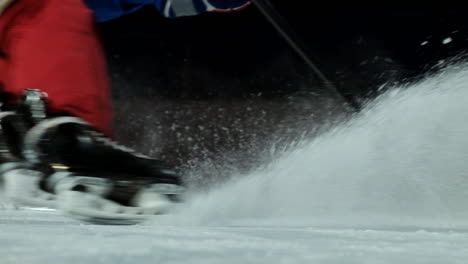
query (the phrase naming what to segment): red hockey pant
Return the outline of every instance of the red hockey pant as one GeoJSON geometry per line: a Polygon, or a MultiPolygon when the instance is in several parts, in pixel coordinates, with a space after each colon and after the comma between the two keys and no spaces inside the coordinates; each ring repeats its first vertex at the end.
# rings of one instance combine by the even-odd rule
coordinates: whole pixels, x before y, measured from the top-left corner
{"type": "Polygon", "coordinates": [[[18,99],[26,88],[38,89],[48,94],[49,112],[54,113],[64,112],[79,117],[91,124],[100,131],[111,135],[112,106],[107,68],[103,51],[97,35],[92,13],[86,6],[82,0],[16,0],[0,17],[0,82],[3,90],[18,99]]]}

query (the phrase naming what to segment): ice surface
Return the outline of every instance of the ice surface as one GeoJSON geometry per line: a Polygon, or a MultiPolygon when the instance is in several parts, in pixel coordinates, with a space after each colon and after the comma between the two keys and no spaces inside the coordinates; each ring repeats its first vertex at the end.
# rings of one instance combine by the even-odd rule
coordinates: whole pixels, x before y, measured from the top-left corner
{"type": "Polygon", "coordinates": [[[195,195],[192,201],[180,207],[174,215],[162,216],[137,226],[101,226],[84,224],[52,211],[38,211],[6,209],[0,211],[0,263],[229,263],[465,263],[468,258],[468,79],[468,67],[453,67],[439,75],[416,84],[394,89],[374,102],[351,122],[342,125],[329,133],[307,142],[295,150],[272,162],[268,167],[250,175],[239,175],[236,180],[209,192],[195,195]]]}
{"type": "Polygon", "coordinates": [[[40,212],[7,210],[0,212],[0,263],[5,264],[19,263],[23,264],[38,263],[58,264],[99,263],[111,264],[124,263],[198,263],[202,264],[229,263],[254,263],[258,264],[285,263],[367,263],[371,264],[388,263],[435,263],[465,263],[468,256],[468,234],[451,232],[363,230],[351,229],[322,229],[302,227],[272,226],[265,227],[253,226],[179,226],[151,223],[135,226],[99,226],[82,224],[55,212],[40,212]]]}

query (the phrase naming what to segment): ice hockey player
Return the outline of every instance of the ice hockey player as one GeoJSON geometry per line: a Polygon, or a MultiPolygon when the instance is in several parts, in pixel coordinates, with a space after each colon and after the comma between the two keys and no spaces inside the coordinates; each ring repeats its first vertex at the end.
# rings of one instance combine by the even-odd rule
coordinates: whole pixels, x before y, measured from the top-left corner
{"type": "Polygon", "coordinates": [[[103,51],[95,28],[96,22],[110,20],[134,11],[145,5],[153,5],[164,17],[173,18],[213,11],[226,11],[239,10],[250,3],[246,0],[89,0],[85,2],[81,0],[0,0],[0,86],[2,93],[2,103],[0,115],[0,174],[3,180],[3,192],[13,202],[19,205],[48,207],[60,209],[66,213],[85,220],[107,223],[136,223],[153,215],[168,212],[181,198],[185,188],[181,177],[161,161],[147,157],[123,146],[112,140],[112,106],[107,68],[103,51]]]}

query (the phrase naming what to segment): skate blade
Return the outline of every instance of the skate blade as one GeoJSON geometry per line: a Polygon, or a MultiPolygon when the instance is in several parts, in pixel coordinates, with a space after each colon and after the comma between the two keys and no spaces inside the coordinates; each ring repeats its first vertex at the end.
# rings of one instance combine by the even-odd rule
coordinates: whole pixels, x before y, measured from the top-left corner
{"type": "Polygon", "coordinates": [[[39,183],[43,173],[34,170],[24,169],[15,169],[5,172],[3,175],[4,184],[3,188],[4,188],[5,197],[11,201],[16,206],[48,208],[55,209],[56,207],[56,199],[55,195],[44,191],[39,188],[39,183]]]}
{"type": "Polygon", "coordinates": [[[61,192],[58,196],[57,202],[58,208],[68,215],[78,220],[94,224],[113,225],[133,225],[144,222],[157,215],[166,214],[172,203],[166,200],[159,203],[153,203],[151,207],[124,206],[117,203],[94,194],[93,194],[70,190],[61,192]]]}

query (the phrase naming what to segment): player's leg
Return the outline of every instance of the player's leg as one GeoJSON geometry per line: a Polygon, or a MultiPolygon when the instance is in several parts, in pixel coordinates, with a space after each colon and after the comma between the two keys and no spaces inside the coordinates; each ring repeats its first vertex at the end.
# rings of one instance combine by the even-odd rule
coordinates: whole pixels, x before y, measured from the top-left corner
{"type": "Polygon", "coordinates": [[[2,32],[5,36],[2,45],[8,61],[7,77],[2,77],[5,91],[11,94],[16,98],[22,96],[24,90],[28,88],[38,89],[48,94],[48,110],[52,113],[62,112],[81,118],[108,135],[111,134],[112,110],[109,83],[104,54],[100,43],[98,39],[92,13],[86,6],[82,0],[18,0],[0,18],[5,21],[2,32]]]}
{"type": "Polygon", "coordinates": [[[1,122],[3,137],[9,139],[18,137],[24,138],[20,145],[22,149],[17,158],[25,159],[24,167],[13,169],[3,174],[14,198],[35,204],[43,198],[50,200],[56,198],[42,194],[59,194],[57,200],[66,211],[78,216],[91,219],[114,219],[118,221],[137,221],[149,215],[162,212],[171,205],[182,189],[179,177],[163,163],[138,154],[111,141],[99,132],[110,134],[110,98],[103,55],[94,30],[91,14],[80,0],[20,0],[9,10],[14,22],[9,25],[6,39],[2,44],[7,57],[2,66],[7,70],[1,78],[7,92],[17,99],[25,94],[26,88],[41,89],[27,91],[26,96],[19,104],[13,104],[16,115],[1,122]],[[31,188],[24,188],[28,183],[31,188]],[[40,188],[35,191],[34,186],[40,188]]]}

